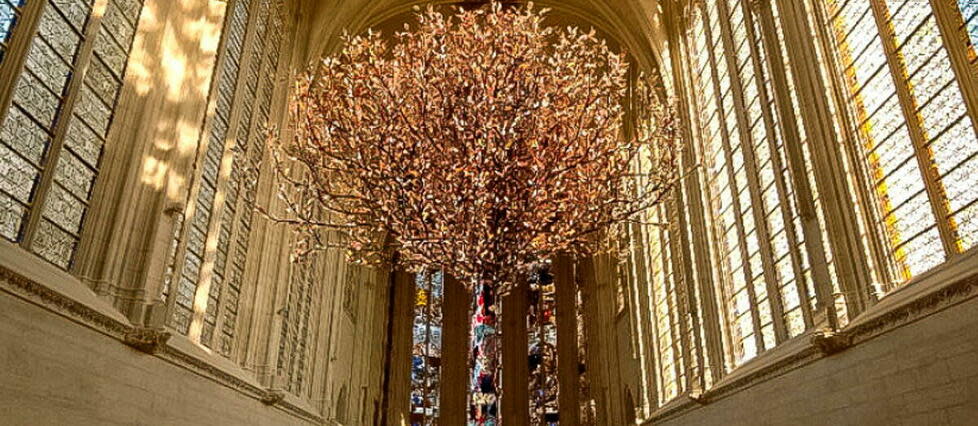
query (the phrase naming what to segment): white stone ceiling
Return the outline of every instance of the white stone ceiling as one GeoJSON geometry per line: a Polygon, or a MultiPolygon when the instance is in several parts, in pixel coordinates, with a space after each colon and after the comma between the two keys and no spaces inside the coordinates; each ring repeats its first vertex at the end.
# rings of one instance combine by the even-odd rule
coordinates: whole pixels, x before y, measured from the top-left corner
{"type": "MultiPolygon", "coordinates": [[[[656,69],[660,59],[659,53],[664,39],[661,28],[659,2],[675,0],[536,0],[535,5],[539,8],[547,7],[553,10],[550,15],[555,25],[574,25],[584,28],[593,27],[608,39],[610,44],[621,46],[636,58],[643,69],[649,71],[656,69]]],[[[302,51],[302,57],[308,63],[334,50],[344,29],[355,34],[370,28],[397,27],[406,20],[410,19],[411,9],[416,5],[439,4],[477,4],[485,1],[432,0],[300,0],[299,13],[300,34],[305,34],[308,43],[302,51]]]]}

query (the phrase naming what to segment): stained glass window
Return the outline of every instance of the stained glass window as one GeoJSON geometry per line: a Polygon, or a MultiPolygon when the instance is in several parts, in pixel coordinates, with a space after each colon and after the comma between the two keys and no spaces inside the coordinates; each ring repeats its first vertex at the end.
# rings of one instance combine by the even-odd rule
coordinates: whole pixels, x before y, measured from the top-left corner
{"type": "MultiPolygon", "coordinates": [[[[830,1],[829,11],[835,30],[836,41],[855,110],[858,117],[865,161],[872,172],[893,259],[900,279],[909,279],[941,263],[946,259],[948,247],[954,253],[972,246],[978,230],[977,190],[968,177],[978,171],[978,142],[932,10],[929,4],[923,7],[915,2],[886,0],[881,2],[830,1]]],[[[973,6],[963,5],[962,12],[968,14],[973,6]]]]}
{"type": "Polygon", "coordinates": [[[186,334],[190,328],[196,295],[206,285],[207,293],[203,312],[199,342],[207,347],[215,346],[224,356],[230,356],[234,346],[240,298],[244,280],[248,244],[251,236],[253,213],[261,160],[265,149],[265,136],[278,67],[284,28],[278,12],[279,5],[271,0],[235,1],[230,15],[218,83],[215,87],[215,113],[207,133],[208,143],[203,154],[196,204],[187,227],[183,268],[171,314],[171,326],[186,334]],[[208,282],[202,284],[200,271],[208,261],[213,268],[208,282]],[[213,253],[206,251],[206,240],[216,238],[213,253]],[[228,177],[221,179],[221,167],[229,167],[228,177]],[[246,31],[255,31],[250,42],[246,42],[246,31]],[[224,200],[223,205],[215,202],[221,194],[224,200]]]}
{"type": "MultiPolygon", "coordinates": [[[[694,12],[690,36],[690,60],[695,124],[700,128],[696,151],[704,168],[703,185],[710,239],[715,257],[717,289],[722,300],[721,313],[728,359],[727,368],[735,367],[778,344],[781,340],[799,335],[813,325],[814,290],[808,248],[800,214],[799,199],[821,210],[803,126],[793,126],[801,140],[786,140],[774,95],[774,84],[759,18],[744,1],[726,0],[722,2],[705,2],[694,12]],[[803,159],[801,173],[791,173],[788,143],[798,143],[803,159]],[[798,179],[805,181],[812,190],[800,197],[796,192],[798,179]]],[[[680,325],[691,330],[683,343],[692,345],[688,351],[695,359],[685,360],[696,374],[706,374],[707,365],[697,366],[701,354],[707,355],[697,342],[705,341],[703,330],[694,331],[695,321],[680,325]]],[[[659,294],[677,293],[686,306],[698,310],[701,296],[697,291],[678,289],[659,294]]],[[[791,99],[790,109],[800,115],[790,69],[784,69],[791,99]]],[[[778,30],[772,44],[782,58],[787,54],[783,34],[778,30]]],[[[825,236],[824,219],[819,215],[816,231],[821,238],[825,236]]],[[[677,217],[668,222],[673,229],[662,237],[675,239],[677,217]]],[[[682,213],[681,223],[689,223],[684,208],[674,208],[673,216],[682,213]]],[[[661,391],[668,396],[673,391],[666,383],[661,391]]],[[[830,253],[819,246],[818,251],[831,259],[830,253]]],[[[777,23],[777,10],[771,2],[773,17],[777,23]]],[[[682,370],[660,374],[677,376],[682,370]]],[[[679,252],[669,255],[678,260],[679,252]]]]}
{"type": "MultiPolygon", "coordinates": [[[[772,77],[766,68],[767,58],[761,40],[762,31],[756,18],[744,13],[745,7],[740,1],[731,5],[734,9],[734,16],[745,15],[744,33],[734,32],[734,40],[744,40],[737,49],[738,67],[742,70],[740,78],[744,86],[744,95],[753,146],[746,148],[752,150],[752,160],[758,188],[759,219],[765,226],[772,265],[764,265],[774,277],[778,291],[772,298],[772,305],[779,302],[787,337],[799,336],[812,323],[809,300],[814,299],[814,290],[806,276],[805,266],[807,258],[798,210],[794,187],[788,178],[790,174],[785,149],[785,139],[781,133],[780,117],[775,113],[772,77]]],[[[770,333],[766,333],[765,347],[773,346],[770,333]]]]}
{"type": "Polygon", "coordinates": [[[698,274],[711,273],[718,294],[721,347],[727,357],[722,375],[789,338],[798,337],[833,314],[817,303],[815,288],[826,289],[840,325],[849,321],[854,299],[871,305],[877,296],[975,246],[978,232],[978,190],[971,177],[978,172],[978,135],[966,101],[973,98],[973,68],[961,68],[978,60],[973,44],[978,40],[978,1],[958,0],[959,10],[933,9],[932,2],[909,0],[835,0],[815,2],[725,0],[695,3],[682,43],[688,50],[689,105],[694,138],[690,145],[702,172],[690,173],[695,183],[676,192],[684,204],[669,201],[643,218],[660,225],[658,231],[638,232],[646,257],[631,256],[631,279],[640,281],[647,275],[650,294],[647,308],[651,321],[635,329],[653,338],[639,350],[649,355],[659,406],[678,396],[708,368],[695,319],[703,318],[700,289],[686,284],[698,274]],[[822,192],[852,194],[853,241],[828,232],[830,206],[847,215],[850,210],[821,197],[822,192]],[[699,199],[705,202],[706,229],[692,223],[685,209],[697,209],[699,199]],[[826,89],[824,105],[803,104],[802,90],[826,89]],[[791,49],[789,37],[813,37],[812,50],[805,55],[791,49]],[[872,282],[843,287],[843,280],[857,281],[851,267],[862,268],[872,282]],[[710,256],[712,269],[708,272],[688,264],[699,256],[710,256]],[[709,243],[709,251],[685,253],[688,240],[709,243]],[[837,144],[838,152],[817,151],[809,142],[837,144]],[[816,85],[796,79],[801,71],[818,73],[816,85]],[[845,258],[834,257],[833,249],[855,251],[845,258]],[[791,16],[782,16],[778,6],[792,5],[791,16]],[[823,160],[831,161],[834,170],[824,170],[823,160]],[[816,130],[821,134],[810,141],[808,132],[816,130]],[[827,116],[801,112],[825,110],[827,116]],[[970,41],[953,35],[967,33],[970,41]]]}
{"type": "MultiPolygon", "coordinates": [[[[250,206],[255,204],[260,162],[265,150],[265,130],[274,82],[273,76],[277,73],[281,49],[278,48],[283,40],[283,22],[279,19],[274,19],[269,43],[270,47],[266,51],[264,86],[267,94],[260,100],[263,111],[259,119],[262,125],[245,134],[246,127],[242,123],[239,141],[248,141],[249,148],[245,157],[238,151],[229,184],[224,220],[234,217],[237,223],[233,245],[226,249],[234,260],[222,277],[227,276],[227,295],[221,299],[224,315],[221,331],[221,352],[227,353],[234,339],[240,292],[242,288],[247,249],[250,240],[254,211],[250,206]]],[[[250,103],[245,103],[244,113],[249,114],[251,110],[250,103]]],[[[219,250],[226,247],[219,242],[219,250]]],[[[244,123],[251,123],[250,119],[244,123]]],[[[248,81],[252,78],[249,74],[248,81]]]]}
{"type": "MultiPolygon", "coordinates": [[[[295,395],[300,395],[309,391],[308,371],[309,367],[311,334],[313,325],[311,321],[312,317],[313,301],[319,299],[320,280],[315,275],[319,258],[314,256],[303,263],[293,265],[292,272],[284,306],[277,314],[281,316],[281,327],[279,333],[279,343],[276,373],[286,381],[286,390],[295,395]]],[[[351,279],[348,273],[347,280],[351,279]]]]}
{"type": "Polygon", "coordinates": [[[418,273],[415,282],[416,295],[414,311],[410,401],[412,426],[438,425],[439,409],[439,400],[441,369],[442,315],[444,280],[440,271],[418,273]]]}
{"type": "MultiPolygon", "coordinates": [[[[183,254],[181,273],[176,283],[176,295],[170,312],[169,323],[177,331],[186,334],[189,330],[194,308],[194,301],[204,260],[206,243],[213,212],[222,160],[225,154],[232,104],[235,94],[242,57],[244,39],[250,15],[249,1],[236,1],[228,18],[227,33],[223,48],[223,56],[217,84],[217,106],[207,137],[207,141],[202,160],[198,192],[192,206],[193,211],[186,225],[186,244],[183,254]]],[[[217,316],[213,307],[206,315],[206,333],[210,338],[217,316]]],[[[223,246],[217,259],[224,263],[227,258],[227,248],[223,246]]],[[[224,276],[218,276],[212,285],[218,293],[224,276]]],[[[259,14],[260,23],[265,21],[261,17],[266,15],[259,14]]],[[[257,57],[261,52],[257,51],[251,54],[257,57]]],[[[229,235],[229,231],[220,236],[229,235]]]]}
{"type": "Polygon", "coordinates": [[[703,154],[710,179],[708,183],[709,201],[713,213],[720,254],[725,273],[724,286],[734,363],[738,364],[755,356],[764,346],[758,335],[762,324],[758,308],[760,299],[766,292],[760,274],[760,256],[753,210],[747,191],[747,179],[738,125],[734,112],[734,102],[730,75],[726,66],[719,9],[714,1],[706,6],[703,31],[696,43],[697,55],[700,61],[698,65],[703,71],[700,85],[704,110],[701,119],[705,130],[703,154]]]}
{"type": "MultiPolygon", "coordinates": [[[[37,30],[30,42],[24,67],[14,87],[11,104],[0,128],[0,208],[0,236],[23,244],[42,257],[65,270],[71,266],[100,165],[100,158],[111,121],[142,3],[135,0],[111,0],[92,40],[85,39],[93,3],[87,0],[47,1],[37,20],[37,30]],[[74,93],[69,93],[69,86],[81,61],[85,61],[87,71],[74,93]],[[83,59],[77,56],[85,42],[92,43],[92,54],[83,59]],[[66,101],[74,96],[72,111],[64,111],[66,101]],[[65,131],[59,134],[60,120],[68,120],[65,131]]],[[[3,55],[26,0],[0,0],[0,55],[3,55]]]]}
{"type": "Polygon", "coordinates": [[[559,387],[557,379],[557,338],[555,310],[556,306],[554,283],[548,266],[543,266],[530,275],[529,292],[528,332],[529,360],[530,412],[531,424],[540,425],[556,425],[558,421],[558,401],[559,387]]]}

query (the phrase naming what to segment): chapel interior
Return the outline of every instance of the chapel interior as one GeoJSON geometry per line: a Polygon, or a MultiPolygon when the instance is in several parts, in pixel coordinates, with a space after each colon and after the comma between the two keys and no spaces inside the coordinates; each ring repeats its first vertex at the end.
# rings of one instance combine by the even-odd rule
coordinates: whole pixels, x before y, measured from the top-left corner
{"type": "Polygon", "coordinates": [[[491,421],[474,419],[469,358],[470,293],[441,270],[416,273],[352,264],[339,247],[318,253],[306,262],[292,262],[294,234],[259,211],[284,212],[265,136],[287,127],[290,90],[307,68],[341,49],[344,34],[395,30],[414,20],[417,6],[484,8],[489,1],[424,0],[0,0],[0,424],[11,425],[848,425],[978,425],[978,4],[975,0],[536,0],[551,25],[593,29],[614,49],[626,52],[635,71],[657,76],[661,91],[675,101],[682,128],[681,175],[666,201],[643,213],[646,222],[629,225],[623,256],[555,257],[532,273],[524,285],[502,297],[502,392],[491,421]]]}

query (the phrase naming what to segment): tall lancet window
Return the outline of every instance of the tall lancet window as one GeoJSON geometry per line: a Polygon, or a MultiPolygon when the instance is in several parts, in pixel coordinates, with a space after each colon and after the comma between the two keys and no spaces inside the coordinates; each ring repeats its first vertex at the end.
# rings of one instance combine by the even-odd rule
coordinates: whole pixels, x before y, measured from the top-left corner
{"type": "Polygon", "coordinates": [[[532,273],[529,280],[529,293],[528,332],[530,384],[530,409],[531,423],[538,425],[555,425],[558,421],[558,395],[559,389],[557,377],[557,339],[555,309],[556,305],[554,282],[548,264],[532,273]]]}
{"type": "Polygon", "coordinates": [[[441,272],[425,272],[416,275],[416,288],[415,311],[413,327],[413,341],[411,375],[411,426],[438,425],[441,354],[443,288],[443,276],[441,272]]]}
{"type": "Polygon", "coordinates": [[[107,0],[47,1],[1,0],[0,5],[0,68],[0,104],[6,107],[0,111],[0,235],[64,269],[71,268],[91,201],[102,158],[102,153],[123,79],[142,4],[142,0],[107,0]]]}
{"type": "Polygon", "coordinates": [[[939,11],[946,21],[942,23],[929,2],[897,1],[833,1],[828,2],[828,16],[834,27],[841,67],[858,123],[862,158],[873,180],[871,184],[875,190],[896,283],[920,274],[974,245],[978,234],[978,189],[973,183],[978,167],[978,139],[962,93],[967,82],[958,81],[951,55],[960,52],[974,62],[974,47],[957,39],[949,42],[940,29],[951,17],[963,22],[973,38],[975,34],[975,2],[961,1],[961,10],[948,9],[939,11]]]}

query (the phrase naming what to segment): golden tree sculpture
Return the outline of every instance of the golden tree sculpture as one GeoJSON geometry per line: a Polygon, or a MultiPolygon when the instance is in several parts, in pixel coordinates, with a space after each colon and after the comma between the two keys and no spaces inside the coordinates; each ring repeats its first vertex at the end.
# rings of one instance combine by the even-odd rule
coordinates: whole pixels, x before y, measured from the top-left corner
{"type": "MultiPolygon", "coordinates": [[[[584,256],[615,249],[619,225],[644,217],[642,213],[665,197],[677,179],[678,124],[669,104],[644,77],[635,77],[624,54],[613,51],[591,31],[545,26],[546,10],[495,4],[470,11],[455,7],[449,15],[431,7],[416,12],[417,22],[387,37],[375,32],[345,38],[343,48],[300,79],[289,105],[290,124],[275,156],[292,223],[302,236],[296,255],[324,248],[320,229],[340,230],[352,261],[374,264],[390,261],[396,252],[396,267],[410,271],[436,268],[467,283],[483,301],[482,313],[495,319],[491,298],[524,280],[532,266],[561,253],[584,256]]],[[[495,326],[484,318],[473,325],[495,326]]]]}

